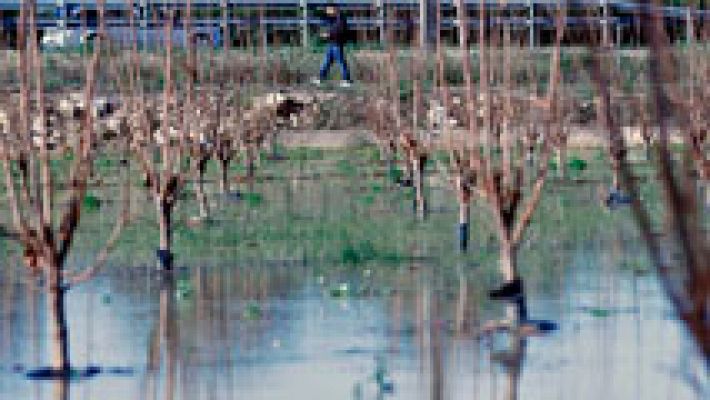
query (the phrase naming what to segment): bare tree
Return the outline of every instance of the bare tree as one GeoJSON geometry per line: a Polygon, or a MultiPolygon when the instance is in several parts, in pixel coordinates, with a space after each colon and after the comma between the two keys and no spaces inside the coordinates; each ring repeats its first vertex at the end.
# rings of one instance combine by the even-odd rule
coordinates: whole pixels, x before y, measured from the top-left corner
{"type": "MultiPolygon", "coordinates": [[[[403,155],[407,177],[405,181],[406,186],[413,185],[415,192],[415,209],[419,218],[424,218],[426,211],[426,203],[424,191],[424,173],[425,165],[429,157],[429,146],[417,135],[416,127],[413,123],[415,117],[407,124],[402,118],[403,113],[400,95],[399,53],[394,44],[394,32],[391,26],[388,43],[387,77],[389,81],[389,98],[391,102],[391,112],[397,144],[403,155]]],[[[419,75],[418,73],[414,80],[415,88],[418,84],[419,75]]]]}
{"type": "Polygon", "coordinates": [[[237,100],[239,96],[240,87],[233,74],[228,71],[227,67],[231,60],[230,54],[231,48],[231,30],[228,21],[228,10],[226,0],[221,0],[221,25],[223,32],[223,40],[222,71],[228,75],[219,77],[219,91],[217,104],[216,117],[218,123],[214,141],[214,155],[219,162],[220,168],[220,191],[224,194],[229,193],[229,183],[228,176],[229,166],[235,155],[234,143],[235,131],[234,133],[236,123],[230,123],[236,118],[237,112],[230,113],[230,105],[232,111],[236,111],[239,105],[237,100]],[[229,104],[230,97],[223,95],[227,89],[227,84],[233,87],[231,99],[233,103],[229,104]]]}
{"type": "MultiPolygon", "coordinates": [[[[188,169],[182,161],[185,142],[183,111],[174,86],[173,55],[173,30],[174,12],[169,10],[164,32],[165,53],[163,59],[163,69],[162,108],[158,110],[151,107],[157,100],[148,99],[143,89],[139,66],[132,68],[135,74],[137,103],[134,108],[131,121],[134,139],[134,149],[145,175],[148,188],[155,204],[159,228],[159,244],[157,255],[162,269],[171,271],[173,258],[172,250],[173,214],[179,193],[185,183],[188,169]],[[160,156],[158,161],[154,160],[154,155],[160,156]]],[[[131,63],[138,63],[137,46],[134,41],[131,45],[131,63]]],[[[134,23],[131,29],[135,29],[134,23]]]]}
{"type": "MultiPolygon", "coordinates": [[[[24,249],[24,261],[29,268],[41,269],[47,279],[47,307],[50,320],[50,333],[52,354],[51,365],[46,374],[51,377],[67,377],[70,371],[69,344],[65,305],[65,296],[70,284],[81,282],[94,274],[100,264],[104,261],[125,223],[127,215],[124,211],[118,215],[115,227],[93,264],[84,271],[73,276],[68,276],[65,266],[79,224],[91,169],[96,153],[94,149],[97,144],[92,106],[100,57],[105,37],[99,36],[96,40],[92,56],[86,67],[86,80],[81,117],[81,130],[78,143],[74,148],[74,160],[63,186],[69,187],[69,198],[65,208],[55,197],[59,186],[51,167],[50,135],[47,127],[48,115],[44,88],[42,59],[38,46],[36,23],[36,0],[22,1],[18,37],[22,38],[19,48],[19,59],[18,66],[20,78],[19,125],[20,135],[13,141],[5,134],[0,143],[0,157],[2,161],[7,199],[12,215],[12,224],[17,237],[24,249]],[[32,108],[30,98],[31,87],[30,72],[35,79],[36,128],[34,134],[28,125],[32,108]],[[39,177],[34,177],[28,164],[38,166],[39,177]],[[16,166],[22,171],[18,180],[13,172],[16,166]],[[25,41],[26,37],[29,30],[29,44],[25,41]],[[57,227],[54,220],[60,221],[57,227]]],[[[104,24],[104,0],[100,0],[98,4],[100,27],[104,24]]]]}
{"type": "Polygon", "coordinates": [[[702,172],[704,167],[702,159],[696,158],[696,130],[684,130],[686,141],[686,152],[700,169],[698,179],[688,173],[687,163],[677,167],[673,166],[668,119],[674,113],[681,113],[682,126],[689,127],[687,121],[698,117],[693,107],[684,107],[672,102],[673,94],[677,89],[674,77],[677,73],[674,60],[664,28],[658,2],[654,2],[652,7],[643,16],[650,35],[649,79],[652,126],[658,128],[658,143],[655,154],[655,169],[663,198],[664,212],[663,235],[656,234],[649,207],[641,201],[638,186],[631,167],[625,156],[626,143],[621,131],[619,121],[613,115],[608,55],[601,51],[596,54],[593,75],[600,101],[599,114],[601,126],[607,134],[609,145],[614,153],[622,155],[619,159],[619,177],[621,185],[630,195],[632,209],[664,289],[679,316],[695,339],[699,348],[706,359],[710,359],[710,325],[706,322],[710,304],[710,263],[710,251],[707,234],[703,227],[703,206],[698,197],[698,188],[706,188],[708,183],[702,172]]]}
{"type": "MultiPolygon", "coordinates": [[[[480,78],[477,97],[474,92],[465,28],[460,30],[460,43],[462,56],[469,140],[463,147],[451,152],[452,168],[455,172],[462,222],[467,218],[466,206],[470,197],[469,191],[474,192],[485,201],[493,215],[500,243],[500,269],[506,283],[500,288],[490,292],[493,297],[516,295],[522,292],[522,281],[519,275],[517,260],[517,251],[540,200],[548,169],[548,162],[553,145],[560,142],[565,133],[559,107],[560,59],[560,46],[564,34],[563,9],[558,6],[555,45],[550,59],[548,92],[544,98],[538,98],[534,93],[529,97],[523,97],[512,90],[512,67],[516,62],[512,59],[510,33],[503,27],[503,74],[501,94],[491,90],[489,78],[489,55],[492,50],[484,28],[486,24],[480,24],[479,43],[480,78]],[[529,128],[529,114],[543,115],[537,123],[542,131],[539,144],[534,149],[540,153],[535,166],[525,162],[526,156],[519,151],[522,146],[525,131],[529,128]]],[[[459,27],[468,27],[468,18],[463,3],[458,2],[459,27]]],[[[479,21],[486,21],[486,7],[481,4],[479,21]]]]}

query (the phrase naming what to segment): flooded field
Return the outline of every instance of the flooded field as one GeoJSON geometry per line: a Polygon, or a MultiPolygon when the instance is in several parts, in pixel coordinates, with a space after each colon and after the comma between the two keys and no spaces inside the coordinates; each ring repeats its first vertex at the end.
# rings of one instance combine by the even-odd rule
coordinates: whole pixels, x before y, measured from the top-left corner
{"type": "MultiPolygon", "coordinates": [[[[457,207],[445,178],[430,169],[426,175],[427,216],[417,217],[412,188],[397,186],[367,148],[340,151],[291,150],[286,160],[264,160],[254,181],[243,180],[241,166],[233,165],[232,194],[219,194],[216,164],[209,164],[206,184],[211,212],[209,219],[196,221],[197,206],[190,200],[175,209],[175,270],[168,275],[156,271],[157,228],[152,201],[135,179],[131,187],[131,222],[97,277],[68,290],[66,304],[72,366],[85,369],[69,380],[31,379],[33,371],[51,362],[46,296],[42,279],[32,278],[23,266],[19,246],[0,238],[0,399],[531,399],[707,399],[708,385],[704,362],[660,286],[628,208],[609,208],[599,203],[599,189],[609,176],[595,152],[573,155],[590,161],[592,167],[561,180],[552,172],[541,203],[520,248],[519,262],[526,289],[522,305],[540,330],[507,330],[495,321],[505,320],[517,305],[488,299],[488,290],[499,282],[498,245],[490,215],[484,207],[472,207],[469,250],[461,252],[457,243],[457,207]]],[[[117,187],[106,181],[88,192],[97,200],[84,216],[66,269],[80,269],[110,233],[117,208],[117,187]]],[[[642,185],[646,201],[653,202],[657,194],[642,185]]],[[[118,164],[108,162],[99,164],[108,171],[118,164]]],[[[649,176],[641,164],[637,175],[649,176]]]]}
{"type": "Polygon", "coordinates": [[[710,400],[710,134],[709,26],[705,4],[628,3],[512,2],[343,2],[123,1],[45,2],[21,0],[0,24],[0,129],[0,400],[388,400],[511,399],[528,400],[710,400]]]}

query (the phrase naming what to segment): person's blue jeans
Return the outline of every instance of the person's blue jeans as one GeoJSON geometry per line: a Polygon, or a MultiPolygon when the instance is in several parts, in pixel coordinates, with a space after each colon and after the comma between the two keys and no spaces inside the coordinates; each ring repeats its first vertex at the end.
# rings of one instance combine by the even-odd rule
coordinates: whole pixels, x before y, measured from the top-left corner
{"type": "Polygon", "coordinates": [[[322,80],[326,79],[331,66],[334,61],[338,63],[340,67],[343,80],[350,81],[350,76],[344,52],[343,46],[338,44],[330,43],[327,48],[324,60],[320,69],[320,79],[322,80]]]}

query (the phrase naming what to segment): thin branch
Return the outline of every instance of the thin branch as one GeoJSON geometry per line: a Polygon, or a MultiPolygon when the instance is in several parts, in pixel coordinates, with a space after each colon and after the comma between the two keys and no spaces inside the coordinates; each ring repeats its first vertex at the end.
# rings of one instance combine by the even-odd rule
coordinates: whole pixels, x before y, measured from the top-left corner
{"type": "Polygon", "coordinates": [[[12,175],[10,161],[5,146],[5,142],[0,145],[0,155],[3,165],[6,190],[6,197],[10,206],[14,228],[24,241],[29,238],[29,229],[26,222],[21,213],[16,192],[15,191],[15,184],[12,175]]]}
{"type": "Polygon", "coordinates": [[[525,231],[531,220],[535,210],[537,207],[541,198],[542,191],[547,175],[549,160],[551,152],[551,146],[546,142],[543,146],[543,152],[540,158],[540,168],[535,182],[531,191],[530,196],[525,205],[512,234],[512,242],[516,244],[520,242],[525,231]]]}
{"type": "Polygon", "coordinates": [[[122,203],[123,205],[110,236],[100,251],[92,264],[84,270],[72,276],[69,280],[70,285],[75,285],[87,281],[96,275],[105,262],[120,236],[123,230],[129,221],[130,217],[130,194],[129,190],[130,184],[130,174],[126,174],[126,178],[122,190],[123,196],[122,203]]]}

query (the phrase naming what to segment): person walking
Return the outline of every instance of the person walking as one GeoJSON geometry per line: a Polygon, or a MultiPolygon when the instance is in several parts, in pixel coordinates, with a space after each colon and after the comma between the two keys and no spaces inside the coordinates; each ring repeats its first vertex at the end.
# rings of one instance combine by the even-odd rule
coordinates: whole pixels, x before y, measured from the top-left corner
{"type": "Polygon", "coordinates": [[[324,21],[327,28],[327,36],[328,44],[323,62],[319,72],[319,77],[313,80],[316,85],[320,85],[322,81],[326,79],[331,66],[335,61],[339,64],[341,71],[341,87],[350,87],[352,83],[350,78],[350,74],[345,56],[345,52],[344,48],[349,38],[349,27],[345,15],[338,10],[335,6],[327,6],[324,21]]]}

